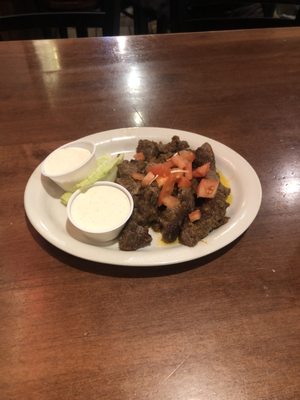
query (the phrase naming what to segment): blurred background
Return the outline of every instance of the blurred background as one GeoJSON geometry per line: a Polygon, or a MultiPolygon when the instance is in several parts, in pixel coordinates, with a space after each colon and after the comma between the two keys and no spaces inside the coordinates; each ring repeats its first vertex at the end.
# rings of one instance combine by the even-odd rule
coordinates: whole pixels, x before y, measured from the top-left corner
{"type": "Polygon", "coordinates": [[[290,26],[299,25],[299,9],[300,1],[293,0],[280,3],[271,0],[262,2],[229,0],[127,0],[0,0],[0,40],[29,39],[56,37],[131,35],[227,29],[256,28],[278,26],[290,26]]]}

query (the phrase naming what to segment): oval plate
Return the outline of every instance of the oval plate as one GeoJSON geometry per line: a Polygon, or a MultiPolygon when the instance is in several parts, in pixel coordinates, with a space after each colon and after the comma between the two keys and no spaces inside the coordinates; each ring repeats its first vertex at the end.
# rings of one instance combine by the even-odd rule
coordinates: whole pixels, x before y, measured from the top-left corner
{"type": "Polygon", "coordinates": [[[169,142],[174,135],[178,135],[180,139],[188,141],[190,147],[195,149],[205,142],[210,143],[215,154],[217,168],[227,179],[231,188],[233,202],[227,210],[227,214],[230,218],[228,223],[213,231],[202,241],[192,248],[176,243],[168,245],[162,243],[159,234],[151,233],[153,238],[152,245],[135,251],[120,251],[116,242],[103,245],[96,244],[88,241],[71,227],[67,220],[66,208],[61,204],[59,198],[63,191],[50,181],[42,178],[40,164],[35,170],[28,181],[25,191],[24,199],[25,211],[32,225],[45,239],[58,248],[70,254],[84,259],[102,263],[129,266],[161,266],[179,263],[199,258],[214,252],[229,244],[242,234],[254,220],[260,207],[262,194],[261,185],[258,177],[251,165],[235,151],[220,143],[204,136],[184,131],[162,128],[138,127],[140,128],[125,128],[102,132],[87,136],[78,140],[86,140],[94,142],[97,146],[96,156],[106,153],[116,154],[123,153],[128,160],[133,156],[139,139],[148,139],[156,141],[169,142]]]}

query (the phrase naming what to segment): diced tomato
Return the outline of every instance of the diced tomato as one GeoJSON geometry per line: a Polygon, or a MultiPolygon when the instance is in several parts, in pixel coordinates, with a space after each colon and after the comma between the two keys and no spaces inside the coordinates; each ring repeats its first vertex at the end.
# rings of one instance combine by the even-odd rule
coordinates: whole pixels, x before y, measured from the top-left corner
{"type": "Polygon", "coordinates": [[[142,186],[147,186],[151,184],[156,178],[156,174],[155,176],[152,172],[148,172],[144,178],[143,178],[142,182],[142,186]]]}
{"type": "Polygon", "coordinates": [[[187,160],[186,165],[186,171],[185,175],[187,179],[191,180],[193,178],[192,169],[192,162],[188,162],[187,160]]]}
{"type": "Polygon", "coordinates": [[[168,176],[157,176],[156,181],[158,186],[161,187],[165,184],[168,179],[168,176]]]}
{"type": "Polygon", "coordinates": [[[177,183],[179,188],[190,188],[191,186],[191,180],[190,180],[185,176],[183,176],[179,178],[177,183]]]}
{"type": "Polygon", "coordinates": [[[193,222],[199,220],[201,217],[201,213],[200,209],[197,209],[195,210],[188,214],[188,215],[190,222],[193,222]]]}
{"type": "Polygon", "coordinates": [[[173,191],[176,179],[170,173],[170,175],[162,187],[162,188],[159,195],[158,202],[158,206],[161,206],[163,203],[163,199],[167,196],[171,195],[173,191]]]}
{"type": "Polygon", "coordinates": [[[134,171],[131,175],[131,176],[134,180],[141,181],[144,179],[145,175],[141,173],[135,172],[134,171]]]}
{"type": "Polygon", "coordinates": [[[134,159],[137,160],[143,161],[145,160],[145,156],[143,152],[138,152],[134,155],[134,159]]]}
{"type": "Polygon", "coordinates": [[[214,179],[212,179],[202,178],[197,188],[197,197],[210,198],[214,198],[217,191],[219,183],[219,181],[214,179]]]}
{"type": "Polygon", "coordinates": [[[185,170],[182,170],[178,168],[173,168],[172,170],[171,168],[171,173],[176,180],[177,180],[184,176],[185,170]]]}
{"type": "Polygon", "coordinates": [[[180,202],[178,198],[172,195],[166,195],[162,200],[163,205],[164,205],[168,208],[174,208],[179,205],[180,202]]]}
{"type": "Polygon", "coordinates": [[[196,157],[194,152],[190,150],[181,150],[179,153],[180,156],[186,160],[192,162],[194,161],[196,157]]]}
{"type": "Polygon", "coordinates": [[[203,164],[202,166],[198,167],[193,170],[193,177],[199,178],[201,177],[205,177],[208,172],[210,168],[210,162],[203,164]]]}
{"type": "Polygon", "coordinates": [[[172,161],[174,165],[181,169],[185,169],[186,167],[186,160],[181,156],[177,153],[171,157],[171,161],[172,161]]]}
{"type": "Polygon", "coordinates": [[[170,170],[172,165],[172,163],[168,162],[162,163],[158,163],[150,165],[147,169],[147,171],[149,171],[153,173],[155,175],[163,176],[167,176],[170,174],[170,170]]]}

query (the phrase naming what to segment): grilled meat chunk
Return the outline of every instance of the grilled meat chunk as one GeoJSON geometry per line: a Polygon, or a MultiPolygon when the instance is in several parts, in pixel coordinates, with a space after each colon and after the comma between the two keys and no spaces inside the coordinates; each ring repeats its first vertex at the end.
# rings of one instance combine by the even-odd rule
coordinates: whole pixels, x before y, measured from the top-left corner
{"type": "Polygon", "coordinates": [[[118,170],[116,182],[124,187],[134,196],[138,194],[141,186],[141,182],[133,179],[131,175],[136,172],[140,173],[144,173],[146,165],[145,161],[129,160],[131,161],[125,160],[118,166],[118,170]]]}
{"type": "Polygon", "coordinates": [[[134,218],[137,223],[143,226],[150,226],[153,224],[157,223],[158,219],[157,203],[159,194],[159,189],[157,185],[154,184],[149,186],[143,187],[140,190],[139,195],[134,197],[134,202],[135,206],[134,213],[134,218]]]}
{"type": "Polygon", "coordinates": [[[145,172],[146,164],[144,161],[138,160],[133,160],[127,161],[129,160],[124,160],[118,167],[118,177],[127,177],[128,175],[132,175],[132,173],[136,172],[140,173],[144,173],[145,172]]]}
{"type": "Polygon", "coordinates": [[[121,233],[119,237],[119,246],[120,250],[127,251],[133,251],[146,246],[150,245],[152,238],[148,231],[148,228],[137,224],[134,220],[130,220],[121,233]]]}
{"type": "Polygon", "coordinates": [[[170,209],[166,208],[161,214],[160,221],[159,219],[160,225],[160,229],[162,236],[162,240],[167,243],[174,242],[177,238],[180,232],[181,227],[185,216],[182,211],[183,211],[180,206],[175,208],[170,209]]]}
{"type": "Polygon", "coordinates": [[[212,148],[210,144],[208,143],[204,143],[201,147],[197,148],[195,152],[196,158],[193,163],[194,167],[197,167],[209,162],[210,162],[210,169],[212,170],[216,170],[216,166],[214,153],[212,148]]]}
{"type": "Polygon", "coordinates": [[[164,242],[170,243],[176,240],[181,230],[184,221],[189,212],[193,210],[195,206],[195,202],[194,197],[192,190],[184,189],[179,192],[178,197],[180,201],[180,205],[177,207],[169,209],[167,208],[163,210],[160,214],[159,222],[160,224],[160,230],[162,234],[162,238],[164,242]]]}
{"type": "Polygon", "coordinates": [[[189,148],[189,144],[185,141],[180,140],[179,136],[173,136],[171,142],[164,144],[161,142],[157,143],[146,139],[144,140],[139,140],[137,148],[137,152],[141,152],[145,155],[145,160],[149,162],[164,162],[165,160],[181,150],[189,148]]]}
{"type": "Polygon", "coordinates": [[[158,157],[159,153],[158,143],[151,141],[147,139],[140,139],[138,143],[137,150],[136,148],[137,153],[141,152],[144,154],[146,162],[150,162],[154,160],[158,157]]]}
{"type": "Polygon", "coordinates": [[[185,189],[181,189],[178,194],[178,197],[182,206],[184,209],[186,214],[190,213],[193,209],[194,211],[196,201],[195,200],[195,196],[193,190],[194,189],[188,188],[190,189],[186,188],[185,189]]]}
{"type": "Polygon", "coordinates": [[[116,182],[124,187],[130,192],[132,196],[134,196],[138,194],[141,186],[141,182],[139,181],[134,180],[129,174],[128,176],[124,176],[119,178],[117,176],[116,182]]]}
{"type": "Polygon", "coordinates": [[[212,199],[207,199],[203,200],[200,206],[201,214],[201,219],[192,223],[188,220],[185,220],[179,235],[179,239],[180,243],[190,247],[194,246],[201,240],[205,237],[213,230],[224,224],[228,221],[228,217],[226,217],[226,210],[229,205],[226,201],[227,196],[229,195],[230,191],[229,189],[225,187],[220,183],[216,196],[212,199]]]}
{"type": "Polygon", "coordinates": [[[171,142],[164,144],[160,142],[158,144],[158,148],[160,153],[166,155],[167,158],[171,157],[174,154],[182,150],[189,148],[189,144],[185,141],[179,140],[181,139],[177,136],[173,136],[171,140],[171,142]]]}

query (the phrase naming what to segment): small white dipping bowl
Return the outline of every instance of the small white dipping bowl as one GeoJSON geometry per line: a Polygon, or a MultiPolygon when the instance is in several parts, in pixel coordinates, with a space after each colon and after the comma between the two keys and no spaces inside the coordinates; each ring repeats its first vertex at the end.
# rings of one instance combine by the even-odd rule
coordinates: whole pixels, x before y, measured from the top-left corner
{"type": "Polygon", "coordinates": [[[75,141],[62,146],[50,153],[43,162],[41,166],[41,171],[42,175],[49,178],[66,191],[72,191],[74,185],[84,179],[97,167],[97,163],[95,154],[96,150],[96,145],[90,142],[85,142],[75,141]]]}
{"type": "Polygon", "coordinates": [[[68,202],[67,209],[68,220],[87,237],[100,242],[105,242],[113,240],[117,237],[132,214],[134,205],[133,199],[130,193],[122,186],[114,182],[100,181],[91,186],[84,191],[78,190],[72,195],[68,202]]]}

